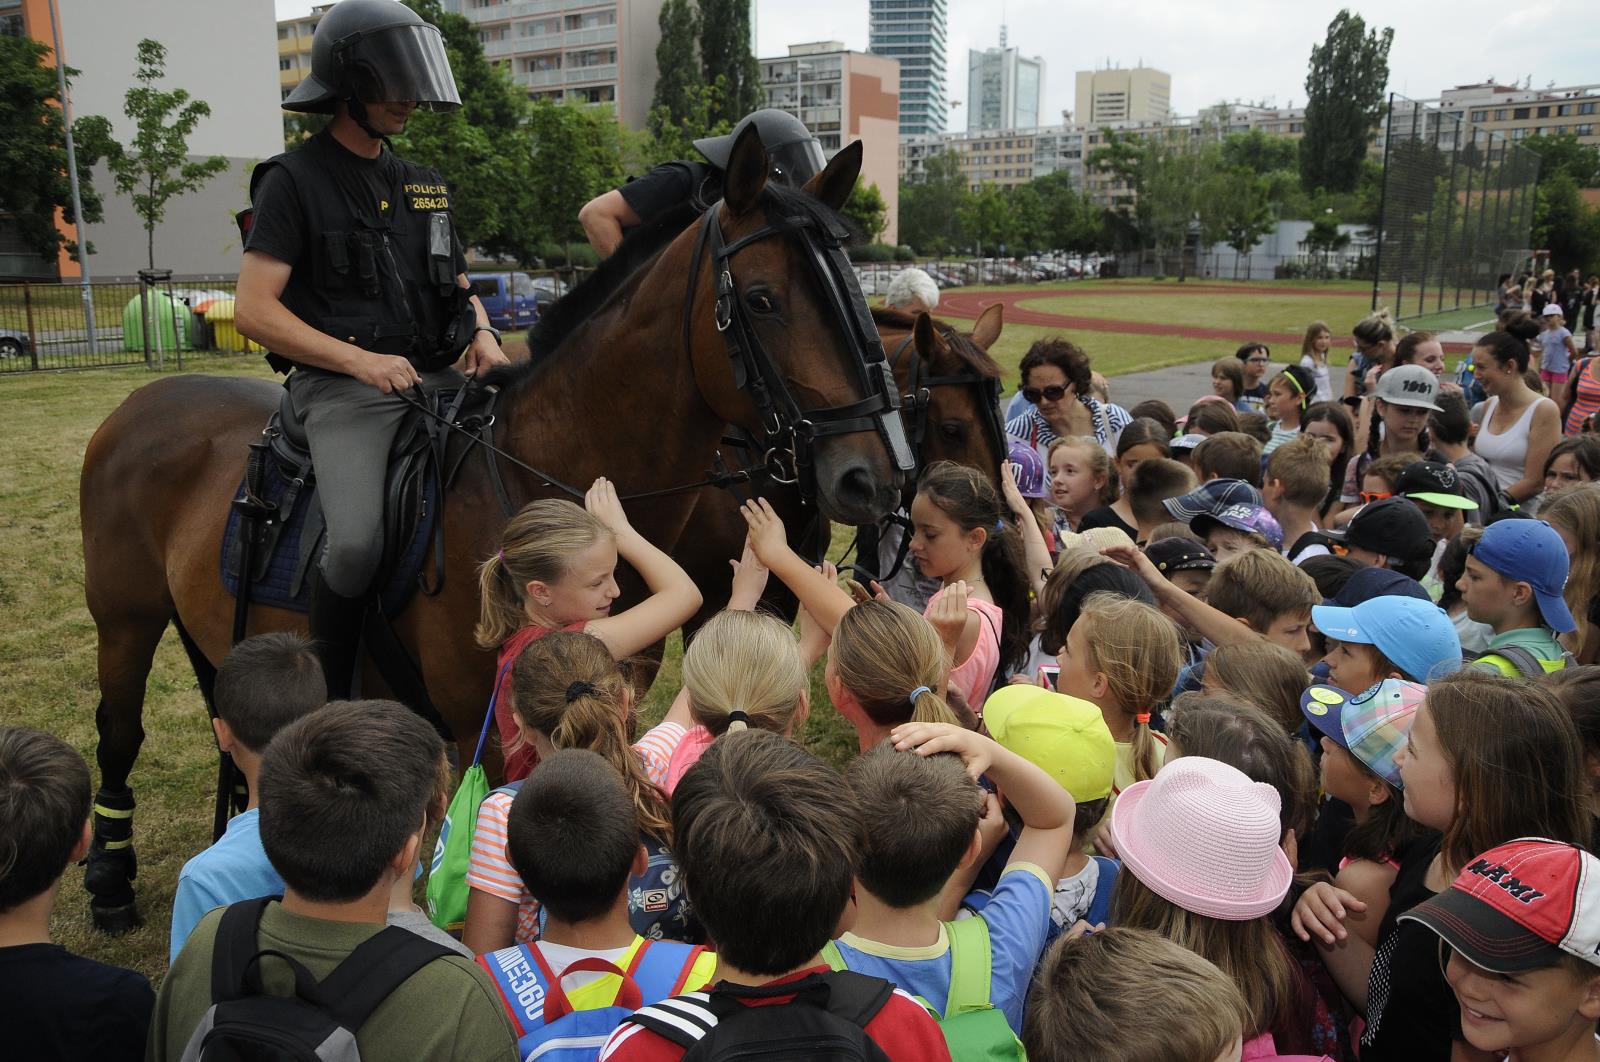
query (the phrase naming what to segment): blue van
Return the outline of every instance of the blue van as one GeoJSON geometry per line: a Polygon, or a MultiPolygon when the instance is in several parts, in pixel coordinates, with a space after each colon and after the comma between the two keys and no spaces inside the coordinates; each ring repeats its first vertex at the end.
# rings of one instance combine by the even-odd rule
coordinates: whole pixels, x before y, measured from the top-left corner
{"type": "Polygon", "coordinates": [[[467,276],[473,292],[479,297],[493,326],[502,331],[519,331],[531,327],[538,318],[539,312],[536,290],[532,278],[524,272],[472,272],[467,276]]]}

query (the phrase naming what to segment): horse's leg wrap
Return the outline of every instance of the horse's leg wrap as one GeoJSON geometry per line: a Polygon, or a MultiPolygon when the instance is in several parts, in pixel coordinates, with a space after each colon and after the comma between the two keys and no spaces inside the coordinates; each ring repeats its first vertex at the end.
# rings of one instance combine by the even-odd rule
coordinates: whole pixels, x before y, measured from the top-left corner
{"type": "Polygon", "coordinates": [[[93,807],[93,836],[85,873],[85,888],[91,895],[91,912],[96,928],[113,933],[127,932],[142,923],[136,908],[132,881],[137,877],[137,860],[133,842],[133,820],[135,801],[131,787],[118,790],[101,789],[96,794],[93,807]]]}

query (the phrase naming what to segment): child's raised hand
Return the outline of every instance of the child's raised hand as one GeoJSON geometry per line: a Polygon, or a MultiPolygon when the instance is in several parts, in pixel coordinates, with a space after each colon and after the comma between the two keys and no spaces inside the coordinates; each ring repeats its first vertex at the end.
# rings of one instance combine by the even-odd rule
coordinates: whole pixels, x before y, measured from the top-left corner
{"type": "Polygon", "coordinates": [[[968,618],[968,602],[969,588],[967,582],[959,580],[940,589],[931,600],[926,617],[948,649],[953,650],[965,629],[968,618]]]}
{"type": "Polygon", "coordinates": [[[970,777],[976,782],[993,763],[994,742],[974,732],[952,724],[938,723],[907,723],[893,728],[890,736],[897,750],[914,750],[918,755],[927,756],[942,752],[951,752],[960,756],[970,777]]]}
{"type": "Polygon", "coordinates": [[[1028,503],[1021,493],[1016,481],[1019,470],[1015,464],[1008,460],[1002,462],[1000,481],[1003,495],[1009,509],[1018,522],[1030,514],[1028,503]]]}
{"type": "Polygon", "coordinates": [[[1137,546],[1130,544],[1114,544],[1104,547],[1100,551],[1101,555],[1132,571],[1154,589],[1168,581],[1142,551],[1137,546]]]}
{"type": "Polygon", "coordinates": [[[746,538],[741,558],[729,561],[733,571],[732,585],[728,605],[729,609],[750,611],[755,609],[768,582],[769,570],[755,555],[749,537],[746,538]]]}
{"type": "Polygon", "coordinates": [[[748,541],[756,557],[765,565],[770,566],[774,558],[779,552],[788,548],[785,528],[782,521],[765,498],[754,498],[742,506],[740,510],[749,528],[748,541]]]}
{"type": "Polygon", "coordinates": [[[1314,932],[1320,942],[1330,946],[1349,937],[1343,923],[1349,912],[1360,913],[1366,911],[1367,905],[1347,891],[1326,882],[1318,882],[1307,889],[1296,904],[1291,915],[1291,925],[1298,936],[1305,941],[1310,941],[1314,932]]]}
{"type": "Polygon", "coordinates": [[[986,862],[998,847],[1003,838],[1008,835],[1008,827],[1003,814],[1000,798],[994,793],[985,791],[978,828],[982,843],[979,858],[979,863],[986,862]]]}
{"type": "Polygon", "coordinates": [[[606,477],[599,477],[594,481],[585,495],[584,504],[587,511],[596,517],[616,535],[621,535],[632,530],[617,494],[615,487],[606,477]]]}

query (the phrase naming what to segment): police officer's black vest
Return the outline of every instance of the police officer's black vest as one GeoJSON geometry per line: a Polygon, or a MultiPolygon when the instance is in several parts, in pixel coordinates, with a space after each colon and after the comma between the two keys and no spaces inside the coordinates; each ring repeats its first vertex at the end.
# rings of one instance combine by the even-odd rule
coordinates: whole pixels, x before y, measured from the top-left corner
{"type": "MultiPolygon", "coordinates": [[[[252,201],[264,175],[275,167],[292,180],[302,212],[309,266],[298,262],[280,298],[287,309],[319,331],[370,351],[406,357],[422,372],[452,365],[470,342],[476,322],[469,291],[456,286],[455,240],[447,187],[438,172],[389,155],[394,178],[386,212],[356,201],[352,190],[342,188],[333,175],[342,149],[323,131],[300,147],[256,165],[250,182],[252,201]]],[[[268,360],[279,372],[289,372],[293,363],[269,352],[268,360]]]]}

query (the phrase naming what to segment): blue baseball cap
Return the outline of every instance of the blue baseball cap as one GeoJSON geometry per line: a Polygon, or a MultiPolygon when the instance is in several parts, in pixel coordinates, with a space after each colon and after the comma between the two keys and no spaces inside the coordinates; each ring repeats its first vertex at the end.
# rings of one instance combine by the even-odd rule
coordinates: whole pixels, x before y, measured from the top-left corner
{"type": "Polygon", "coordinates": [[[1264,504],[1260,491],[1246,481],[1238,479],[1219,478],[1208,481],[1189,493],[1163,500],[1162,504],[1174,520],[1188,524],[1198,515],[1209,513],[1214,514],[1232,505],[1250,505],[1259,507],[1264,504]]]}
{"type": "Polygon", "coordinates": [[[1463,659],[1459,636],[1450,617],[1431,601],[1399,596],[1383,596],[1373,598],[1351,608],[1322,605],[1312,607],[1312,621],[1323,634],[1337,641],[1373,645],[1409,679],[1423,683],[1459,668],[1463,659]]]}
{"type": "Polygon", "coordinates": [[[1353,695],[1330,685],[1314,684],[1301,695],[1301,710],[1312,727],[1349,752],[1362,764],[1396,788],[1403,788],[1396,757],[1405,744],[1412,721],[1426,694],[1426,685],[1391,678],[1382,680],[1361,693],[1353,695]]]}
{"type": "Polygon", "coordinates": [[[1351,608],[1364,602],[1381,596],[1403,596],[1431,602],[1430,596],[1420,582],[1391,569],[1367,566],[1353,573],[1334,597],[1325,601],[1325,605],[1351,608]]]}
{"type": "Polygon", "coordinates": [[[1569,573],[1570,560],[1564,543],[1552,526],[1545,521],[1528,519],[1503,519],[1485,527],[1482,535],[1469,554],[1503,577],[1514,581],[1527,582],[1532,588],[1541,614],[1546,624],[1557,632],[1566,633],[1576,630],[1575,621],[1562,595],[1569,573]]]}

